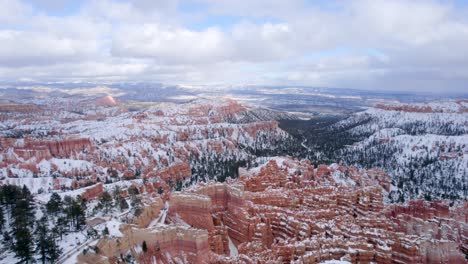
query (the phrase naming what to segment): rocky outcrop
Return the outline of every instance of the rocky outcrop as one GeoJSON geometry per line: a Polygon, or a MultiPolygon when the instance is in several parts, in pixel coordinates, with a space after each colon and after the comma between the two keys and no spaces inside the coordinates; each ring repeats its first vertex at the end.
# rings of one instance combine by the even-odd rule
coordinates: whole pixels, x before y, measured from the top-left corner
{"type": "Polygon", "coordinates": [[[187,163],[189,162],[178,162],[180,163],[175,163],[162,170],[158,171],[152,171],[145,175],[146,178],[158,177],[164,180],[165,182],[174,184],[179,181],[183,181],[191,177],[191,171],[190,164],[187,163]]]}
{"type": "Polygon", "coordinates": [[[90,187],[85,188],[84,192],[81,194],[82,198],[86,200],[87,201],[95,199],[101,196],[104,192],[104,188],[102,183],[99,183],[95,185],[90,187]]]}
{"type": "MultiPolygon", "coordinates": [[[[130,253],[135,256],[140,263],[153,263],[153,259],[159,263],[170,263],[176,259],[182,259],[186,263],[207,263],[210,258],[210,251],[208,239],[208,232],[204,230],[177,226],[164,226],[156,228],[146,229],[137,228],[131,225],[125,225],[120,228],[124,237],[101,239],[96,246],[99,250],[99,255],[106,257],[106,261],[101,263],[117,263],[125,254],[130,253]],[[144,241],[147,245],[147,252],[143,252],[141,247],[144,241]]],[[[84,262],[90,261],[100,257],[90,253],[85,255],[80,255],[79,259],[84,262]]]]}
{"type": "Polygon", "coordinates": [[[12,103],[4,104],[0,103],[0,113],[36,113],[42,111],[42,110],[39,106],[32,104],[18,104],[12,103]]]}
{"type": "Polygon", "coordinates": [[[214,229],[213,221],[211,215],[211,211],[212,205],[211,200],[209,197],[202,195],[180,193],[176,192],[171,194],[170,199],[169,217],[179,218],[186,222],[186,223],[192,227],[206,230],[211,231],[214,229]]]}
{"type": "Polygon", "coordinates": [[[70,157],[74,153],[85,151],[91,151],[92,147],[92,144],[89,138],[69,138],[69,139],[49,141],[45,142],[45,144],[49,150],[52,156],[65,158],[66,157],[70,157]]]}
{"type": "MultiPolygon", "coordinates": [[[[142,262],[170,263],[178,258],[182,263],[319,263],[330,260],[344,260],[355,263],[467,263],[463,254],[466,250],[468,203],[451,208],[443,201],[426,202],[413,200],[405,205],[387,205],[383,203],[383,192],[388,188],[388,176],[379,170],[361,170],[337,165],[313,167],[310,162],[285,158],[271,158],[253,169],[240,169],[238,179],[222,183],[209,182],[196,185],[181,192],[173,192],[167,197],[168,209],[164,205],[164,196],[153,198],[139,218],[144,220],[121,228],[122,237],[102,240],[97,244],[102,253],[111,262],[116,261],[119,255],[129,252],[142,262]],[[149,250],[143,253],[140,247],[145,240],[149,250]],[[164,225],[159,222],[168,210],[164,225]]],[[[91,255],[87,256],[88,262],[100,256],[91,255]]],[[[149,190],[147,186],[142,186],[142,191],[149,190]]]]}
{"type": "Polygon", "coordinates": [[[466,205],[461,208],[451,208],[443,202],[433,202],[429,204],[419,201],[412,201],[407,206],[395,205],[384,205],[381,193],[389,188],[388,177],[383,172],[375,170],[366,171],[338,166],[319,166],[315,173],[310,163],[298,161],[287,158],[269,160],[258,168],[240,171],[239,179],[222,184],[218,183],[207,183],[182,193],[173,194],[170,199],[173,215],[177,214],[179,219],[191,226],[209,231],[211,252],[218,254],[215,263],[245,262],[250,263],[260,262],[285,263],[295,262],[304,263],[315,263],[336,259],[341,259],[356,263],[467,263],[462,253],[466,244],[466,205]],[[238,249],[239,255],[234,259],[226,257],[226,232],[238,249]]]}
{"type": "Polygon", "coordinates": [[[17,140],[10,138],[2,138],[0,140],[1,148],[6,151],[11,148],[13,152],[6,153],[5,158],[8,160],[12,161],[16,160],[16,156],[24,160],[29,160],[33,158],[38,162],[44,159],[48,160],[53,157],[68,158],[77,153],[84,151],[91,151],[93,148],[90,139],[86,138],[70,138],[54,140],[39,140],[30,138],[26,138],[21,140],[17,140]]]}
{"type": "MultiPolygon", "coordinates": [[[[255,118],[236,123],[238,116],[248,110],[235,101],[225,100],[218,102],[202,100],[180,105],[172,105],[161,104],[138,112],[130,111],[122,104],[107,96],[100,98],[84,98],[74,97],[49,100],[45,98],[41,105],[44,109],[40,115],[34,114],[25,115],[6,113],[5,129],[0,132],[0,177],[24,178],[43,177],[50,179],[60,177],[69,179],[73,182],[65,187],[80,188],[102,182],[115,182],[121,180],[144,179],[144,186],[139,186],[150,193],[172,188],[177,189],[191,180],[193,169],[196,177],[199,181],[218,176],[195,169],[206,159],[218,161],[245,159],[248,155],[247,150],[238,146],[260,142],[256,149],[276,149],[276,143],[288,135],[278,127],[278,122],[255,118]]],[[[58,188],[64,187],[61,183],[58,188]]],[[[233,169],[228,172],[232,174],[233,169]]],[[[30,188],[36,190],[40,188],[30,188]]]]}
{"type": "Polygon", "coordinates": [[[95,100],[94,101],[93,103],[97,106],[100,106],[109,107],[118,105],[118,103],[112,96],[108,95],[103,97],[102,97],[95,100]]]}
{"type": "Polygon", "coordinates": [[[150,202],[150,203],[143,208],[141,214],[136,218],[131,219],[131,222],[136,225],[140,228],[145,228],[149,226],[153,220],[157,218],[160,214],[161,213],[161,209],[164,207],[164,203],[162,199],[158,197],[150,202]]]}

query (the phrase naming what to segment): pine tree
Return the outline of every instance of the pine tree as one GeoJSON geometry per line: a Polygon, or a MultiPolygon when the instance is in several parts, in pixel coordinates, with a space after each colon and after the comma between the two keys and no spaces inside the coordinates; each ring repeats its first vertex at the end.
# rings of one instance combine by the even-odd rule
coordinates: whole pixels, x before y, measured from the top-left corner
{"type": "Polygon", "coordinates": [[[85,220],[86,220],[84,208],[83,209],[82,204],[75,200],[73,200],[71,207],[71,214],[72,222],[76,230],[81,230],[82,228],[85,224],[85,220]]]}
{"type": "Polygon", "coordinates": [[[101,196],[99,199],[99,205],[102,209],[103,208],[105,213],[108,213],[109,211],[112,207],[112,200],[113,200],[111,195],[106,191],[101,195],[101,196]]]}
{"type": "Polygon", "coordinates": [[[59,217],[56,222],[56,224],[53,229],[53,230],[57,237],[58,237],[59,235],[61,240],[64,233],[65,233],[69,225],[68,221],[66,217],[59,217]]]}
{"type": "Polygon", "coordinates": [[[46,203],[47,212],[55,216],[60,212],[62,211],[62,207],[63,203],[61,198],[58,194],[54,192],[51,196],[47,204],[46,203]]]}
{"type": "Polygon", "coordinates": [[[10,235],[6,230],[3,234],[3,239],[2,243],[5,249],[11,249],[12,245],[11,246],[12,239],[10,235]]]}
{"type": "Polygon", "coordinates": [[[48,250],[48,238],[49,232],[47,224],[47,219],[44,215],[39,221],[36,227],[35,234],[36,240],[35,238],[36,246],[36,253],[40,254],[39,255],[39,259],[43,264],[46,263],[47,256],[48,250]]]}
{"type": "Polygon", "coordinates": [[[2,204],[0,207],[0,232],[2,231],[5,224],[4,209],[2,204]]]}
{"type": "Polygon", "coordinates": [[[35,233],[36,240],[36,253],[38,253],[40,257],[39,259],[43,264],[48,262],[53,263],[57,260],[61,253],[61,250],[56,242],[56,237],[57,237],[55,233],[49,229],[48,224],[47,217],[43,216],[39,221],[37,225],[35,233]]]}
{"type": "Polygon", "coordinates": [[[142,245],[142,249],[145,254],[147,251],[148,250],[146,241],[143,241],[142,245]]]}
{"type": "Polygon", "coordinates": [[[109,230],[107,226],[106,226],[103,230],[102,232],[103,236],[108,236],[109,234],[109,230]]]}
{"type": "Polygon", "coordinates": [[[61,255],[62,251],[56,242],[55,237],[49,237],[47,248],[48,248],[47,257],[50,263],[55,263],[61,255]]]}
{"type": "Polygon", "coordinates": [[[121,212],[122,211],[128,209],[129,207],[128,203],[125,198],[124,198],[120,196],[116,198],[116,201],[115,201],[121,212]]]}
{"type": "Polygon", "coordinates": [[[21,199],[17,201],[12,211],[12,215],[13,219],[12,224],[12,236],[13,238],[12,249],[15,254],[22,262],[27,263],[31,262],[33,259],[33,244],[31,238],[31,232],[30,230],[33,225],[34,221],[34,215],[32,203],[32,197],[28,189],[24,186],[20,194],[21,199]]]}

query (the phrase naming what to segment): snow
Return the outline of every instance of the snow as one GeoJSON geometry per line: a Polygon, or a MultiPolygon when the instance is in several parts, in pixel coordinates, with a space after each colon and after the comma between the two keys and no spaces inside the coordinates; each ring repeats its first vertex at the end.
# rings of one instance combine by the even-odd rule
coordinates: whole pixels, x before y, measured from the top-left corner
{"type": "Polygon", "coordinates": [[[230,257],[234,257],[238,255],[238,250],[236,246],[234,244],[229,236],[228,235],[229,247],[230,253],[230,257]]]}
{"type": "Polygon", "coordinates": [[[319,262],[322,264],[351,264],[351,262],[340,260],[327,260],[329,261],[319,262]]]}
{"type": "MultiPolygon", "coordinates": [[[[406,198],[424,198],[428,193],[432,198],[453,197],[466,197],[466,193],[458,186],[463,186],[468,179],[468,114],[462,109],[467,107],[464,102],[449,101],[447,102],[433,102],[426,104],[416,105],[416,107],[430,107],[434,112],[411,112],[370,108],[365,111],[354,114],[347,119],[339,122],[332,127],[338,129],[346,129],[350,126],[349,133],[364,139],[341,150],[342,159],[352,165],[363,166],[362,162],[363,158],[368,161],[366,166],[380,168],[388,172],[393,184],[399,183],[406,198]]],[[[392,188],[392,199],[398,198],[396,194],[400,189],[392,188]]],[[[339,180],[338,175],[332,175],[335,180],[339,180]]]]}
{"type": "Polygon", "coordinates": [[[75,169],[83,171],[84,170],[89,170],[93,167],[93,163],[84,160],[66,159],[61,159],[53,158],[50,162],[58,167],[59,170],[65,172],[70,172],[75,169]]]}
{"type": "Polygon", "coordinates": [[[123,237],[123,235],[120,231],[120,226],[122,223],[114,219],[111,219],[105,223],[105,226],[108,228],[109,232],[109,236],[114,237],[123,237]]]}
{"type": "MultiPolygon", "coordinates": [[[[18,186],[22,186],[25,185],[31,192],[32,193],[38,193],[41,189],[43,192],[47,192],[52,189],[53,189],[53,177],[41,177],[37,178],[29,177],[24,177],[22,178],[5,178],[7,179],[0,181],[4,184],[9,184],[18,186]]],[[[71,179],[63,178],[59,178],[64,185],[68,187],[72,185],[71,184],[73,180],[71,179]]]]}
{"type": "Polygon", "coordinates": [[[88,240],[85,234],[84,235],[85,231],[81,231],[83,232],[79,232],[69,233],[64,235],[62,240],[59,240],[58,242],[63,251],[63,252],[59,259],[56,263],[67,263],[71,264],[73,263],[77,263],[76,258],[87,245],[93,241],[88,240]]]}
{"type": "Polygon", "coordinates": [[[151,222],[148,226],[148,228],[150,228],[158,226],[163,226],[165,225],[165,221],[167,216],[167,213],[169,209],[169,203],[167,200],[165,203],[165,206],[161,211],[160,215],[151,222]]]}

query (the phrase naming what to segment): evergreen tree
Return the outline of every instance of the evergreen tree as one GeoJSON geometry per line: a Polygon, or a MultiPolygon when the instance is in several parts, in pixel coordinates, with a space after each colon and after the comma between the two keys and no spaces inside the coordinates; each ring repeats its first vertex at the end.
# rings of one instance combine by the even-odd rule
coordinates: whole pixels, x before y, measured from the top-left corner
{"type": "Polygon", "coordinates": [[[142,245],[142,249],[145,254],[147,251],[148,250],[146,241],[143,241],[142,245]]]}
{"type": "Polygon", "coordinates": [[[58,194],[54,192],[51,196],[47,204],[46,203],[47,212],[55,216],[60,212],[62,211],[62,207],[63,203],[61,198],[58,194]]]}
{"type": "Polygon", "coordinates": [[[76,230],[81,230],[82,228],[85,224],[85,220],[86,220],[84,208],[83,209],[82,204],[75,200],[73,200],[70,211],[71,213],[72,222],[76,230]]]}
{"type": "Polygon", "coordinates": [[[110,212],[109,211],[112,207],[112,202],[113,200],[111,195],[106,191],[101,195],[101,196],[99,199],[99,206],[104,209],[104,212],[106,213],[110,212]]]}
{"type": "Polygon", "coordinates": [[[46,263],[48,248],[48,240],[49,232],[47,224],[47,219],[44,215],[39,221],[36,227],[35,234],[36,240],[35,238],[36,246],[36,251],[39,255],[39,259],[43,264],[46,263]]]}
{"type": "Polygon", "coordinates": [[[15,254],[22,262],[26,263],[30,263],[33,259],[33,244],[31,238],[31,228],[34,222],[34,215],[32,203],[32,197],[28,189],[24,186],[22,190],[20,195],[21,199],[17,201],[13,209],[12,214],[13,219],[12,224],[12,236],[13,238],[12,249],[15,254]]]}
{"type": "Polygon", "coordinates": [[[0,232],[2,231],[5,224],[4,209],[2,204],[0,207],[0,232]]]}
{"type": "Polygon", "coordinates": [[[59,238],[62,239],[63,235],[66,231],[69,225],[68,221],[66,217],[58,217],[58,218],[55,225],[53,229],[54,232],[57,237],[61,237],[59,238]]]}
{"type": "Polygon", "coordinates": [[[4,231],[3,235],[3,239],[2,243],[5,249],[11,249],[12,245],[11,246],[12,239],[10,235],[7,231],[4,231]]]}
{"type": "Polygon", "coordinates": [[[120,196],[116,198],[115,202],[118,207],[119,207],[120,211],[122,211],[128,209],[129,207],[128,203],[125,198],[124,198],[120,196]]]}
{"type": "Polygon", "coordinates": [[[103,230],[102,232],[103,236],[108,236],[109,234],[109,230],[107,226],[106,226],[103,230]]]}
{"type": "Polygon", "coordinates": [[[53,263],[57,260],[61,253],[61,250],[56,242],[56,234],[50,231],[48,225],[47,217],[43,216],[39,221],[37,225],[35,233],[36,241],[36,251],[39,255],[39,259],[43,264],[48,262],[53,263]]]}
{"type": "Polygon", "coordinates": [[[55,263],[58,259],[62,253],[62,251],[56,242],[56,241],[55,237],[49,237],[48,244],[47,249],[48,247],[47,258],[51,263],[55,263]]]}
{"type": "MultiPolygon", "coordinates": [[[[79,197],[76,199],[66,196],[64,198],[64,205],[65,219],[61,220],[61,224],[68,226],[72,228],[77,231],[82,229],[85,224],[85,202],[79,197]]],[[[59,218],[57,222],[61,219],[59,218]]]]}

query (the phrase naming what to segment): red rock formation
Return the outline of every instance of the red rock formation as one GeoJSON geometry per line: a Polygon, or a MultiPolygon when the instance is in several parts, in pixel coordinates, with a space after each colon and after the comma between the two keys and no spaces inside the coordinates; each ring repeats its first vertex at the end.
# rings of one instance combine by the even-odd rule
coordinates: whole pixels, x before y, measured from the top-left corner
{"type": "Polygon", "coordinates": [[[12,147],[14,152],[20,157],[26,160],[33,158],[38,162],[43,159],[49,159],[53,157],[51,156],[64,158],[69,157],[73,154],[80,152],[84,150],[92,150],[92,144],[90,140],[86,138],[69,138],[61,140],[38,140],[30,138],[27,138],[17,143],[16,140],[10,139],[0,139],[1,144],[3,149],[10,147],[12,147]]]}
{"type": "Polygon", "coordinates": [[[101,196],[103,194],[104,190],[103,184],[101,183],[99,183],[95,185],[90,187],[87,187],[83,193],[81,194],[82,198],[88,201],[96,198],[101,196]]]}
{"type": "Polygon", "coordinates": [[[108,95],[103,97],[102,97],[95,100],[94,103],[97,106],[102,106],[107,107],[114,106],[118,105],[118,103],[112,96],[108,95]]]}
{"type": "Polygon", "coordinates": [[[92,148],[92,145],[90,140],[86,138],[78,138],[76,139],[66,139],[62,140],[50,141],[46,142],[46,145],[53,156],[62,157],[69,157],[72,153],[76,152],[80,152],[84,150],[89,149],[88,150],[92,148]]]}
{"type": "Polygon", "coordinates": [[[12,103],[10,104],[0,104],[0,112],[9,113],[37,113],[41,111],[42,111],[42,109],[36,105],[30,104],[18,104],[12,103]]]}
{"type": "Polygon", "coordinates": [[[192,194],[190,195],[175,192],[170,195],[170,201],[169,216],[175,218],[180,218],[192,227],[203,229],[210,231],[214,229],[213,221],[211,215],[211,210],[212,206],[210,197],[192,194]]]}
{"type": "MultiPolygon", "coordinates": [[[[101,263],[117,263],[120,259],[121,252],[131,252],[137,259],[141,263],[152,263],[155,258],[159,263],[173,263],[175,259],[182,259],[188,262],[183,263],[193,263],[198,264],[207,263],[211,256],[207,232],[203,230],[183,227],[169,226],[160,227],[148,230],[137,228],[131,225],[124,225],[120,229],[124,235],[122,238],[105,238],[100,240],[96,246],[99,250],[99,254],[106,257],[107,260],[101,263]],[[141,247],[144,240],[147,244],[148,252],[142,252],[141,247]]],[[[92,259],[96,259],[96,254],[88,254],[86,255],[80,255],[79,259],[87,263],[92,259]]]]}
{"type": "Polygon", "coordinates": [[[144,176],[148,178],[159,177],[168,183],[172,183],[174,184],[179,181],[182,181],[186,179],[191,177],[191,170],[190,166],[188,162],[180,162],[172,164],[170,166],[160,171],[153,171],[144,176]]]}
{"type": "Polygon", "coordinates": [[[303,263],[313,263],[342,258],[354,263],[467,263],[460,251],[466,249],[466,223],[468,210],[452,209],[442,202],[425,203],[421,201],[412,201],[407,206],[395,205],[384,205],[382,199],[382,190],[388,188],[388,179],[385,173],[375,170],[365,171],[339,166],[326,167],[320,165],[316,176],[307,173],[314,170],[310,164],[289,159],[271,160],[264,165],[251,171],[241,170],[239,179],[226,184],[210,183],[171,197],[170,202],[174,215],[179,214],[179,219],[194,227],[210,230],[211,251],[219,255],[214,263],[229,263],[234,260],[220,255],[227,255],[224,229],[238,248],[239,254],[234,261],[239,263],[274,262],[288,263],[292,261],[303,263]],[[342,173],[360,185],[336,185],[330,175],[337,172],[342,173]]]}

